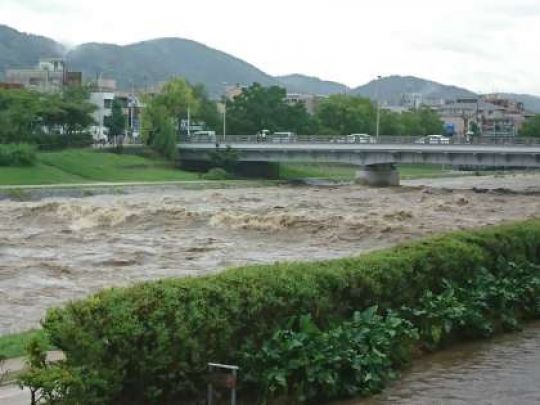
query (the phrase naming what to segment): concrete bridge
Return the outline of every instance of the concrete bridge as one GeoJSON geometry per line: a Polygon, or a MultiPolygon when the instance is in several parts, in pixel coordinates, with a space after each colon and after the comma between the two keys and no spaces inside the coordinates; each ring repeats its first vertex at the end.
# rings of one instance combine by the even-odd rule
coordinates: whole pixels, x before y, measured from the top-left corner
{"type": "Polygon", "coordinates": [[[362,183],[375,186],[384,186],[399,185],[399,174],[394,165],[400,163],[409,163],[422,164],[426,163],[473,167],[508,168],[540,168],[540,145],[528,146],[505,145],[501,146],[485,145],[435,145],[413,144],[333,144],[289,143],[277,144],[255,143],[233,143],[229,145],[209,143],[183,143],[178,145],[181,160],[192,161],[204,161],[210,159],[210,151],[223,150],[229,146],[238,153],[239,161],[244,162],[303,162],[346,163],[363,167],[357,174],[357,180],[362,183]]]}

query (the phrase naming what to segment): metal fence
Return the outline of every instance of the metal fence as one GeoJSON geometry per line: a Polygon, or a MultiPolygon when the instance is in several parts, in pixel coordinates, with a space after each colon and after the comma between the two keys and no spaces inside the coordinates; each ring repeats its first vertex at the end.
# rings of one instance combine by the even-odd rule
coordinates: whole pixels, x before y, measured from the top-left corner
{"type": "MultiPolygon", "coordinates": [[[[224,144],[247,143],[282,144],[288,144],[292,143],[301,144],[408,144],[421,143],[422,136],[380,136],[378,139],[374,137],[352,141],[346,136],[299,135],[288,137],[279,136],[275,137],[270,135],[264,138],[256,135],[235,135],[197,136],[193,135],[189,137],[183,137],[179,140],[183,143],[213,143],[224,144]]],[[[506,137],[480,137],[469,140],[462,138],[457,138],[449,137],[448,144],[459,145],[507,145],[540,146],[540,138],[506,137]]],[[[441,144],[444,142],[431,141],[423,144],[441,144]]],[[[443,143],[447,144],[447,140],[443,143]]]]}

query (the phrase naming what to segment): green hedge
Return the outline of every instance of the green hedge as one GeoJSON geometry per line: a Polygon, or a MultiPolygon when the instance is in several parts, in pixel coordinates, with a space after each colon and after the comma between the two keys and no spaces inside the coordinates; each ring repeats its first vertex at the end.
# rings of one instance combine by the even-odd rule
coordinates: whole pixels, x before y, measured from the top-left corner
{"type": "Polygon", "coordinates": [[[35,164],[36,160],[36,150],[35,146],[27,144],[0,144],[0,166],[31,166],[35,164]]]}
{"type": "MultiPolygon", "coordinates": [[[[309,263],[282,263],[233,269],[207,277],[170,279],[103,291],[87,299],[50,311],[43,323],[52,343],[67,354],[67,362],[61,366],[69,372],[72,388],[68,390],[75,403],[96,404],[178,403],[182,399],[204,394],[206,362],[231,363],[250,368],[245,352],[267,347],[280,347],[283,331],[296,330],[292,320],[307,316],[321,330],[335,330],[336,326],[349,321],[354,313],[375,306],[381,315],[397,311],[415,323],[425,347],[436,347],[462,335],[482,335],[483,329],[476,333],[467,333],[480,316],[493,331],[504,326],[499,310],[502,305],[513,316],[537,316],[540,309],[538,298],[538,264],[540,260],[540,220],[531,220],[526,222],[452,234],[412,243],[358,257],[309,263]],[[522,297],[501,299],[511,286],[522,286],[522,297]],[[452,314],[445,310],[446,305],[452,306],[452,314]],[[483,288],[496,291],[485,295],[483,288]],[[519,267],[511,263],[529,263],[519,267]],[[504,287],[497,284],[499,279],[504,281],[504,287]]],[[[265,383],[256,380],[265,370],[251,370],[250,388],[261,389],[265,383]]],[[[337,334],[348,336],[355,331],[337,334]]]]}

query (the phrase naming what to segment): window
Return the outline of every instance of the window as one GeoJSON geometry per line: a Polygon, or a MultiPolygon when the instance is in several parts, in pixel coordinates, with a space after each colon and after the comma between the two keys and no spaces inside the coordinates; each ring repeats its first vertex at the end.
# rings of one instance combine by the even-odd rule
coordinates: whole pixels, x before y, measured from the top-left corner
{"type": "Polygon", "coordinates": [[[112,104],[113,100],[111,99],[105,99],[104,102],[104,108],[108,109],[112,108],[112,104]]]}

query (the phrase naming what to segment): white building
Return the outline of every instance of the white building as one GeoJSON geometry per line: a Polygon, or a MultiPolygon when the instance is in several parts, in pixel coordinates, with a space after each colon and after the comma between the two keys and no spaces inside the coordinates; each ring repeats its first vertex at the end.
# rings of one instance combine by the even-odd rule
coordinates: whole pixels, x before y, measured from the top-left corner
{"type": "Polygon", "coordinates": [[[104,124],[105,118],[111,115],[112,111],[112,104],[115,97],[115,93],[111,91],[95,91],[90,93],[90,102],[97,106],[97,109],[93,112],[93,117],[96,123],[95,125],[91,127],[91,132],[95,141],[106,141],[108,133],[104,124]]]}
{"type": "Polygon", "coordinates": [[[6,72],[6,82],[10,84],[16,84],[21,85],[25,88],[43,92],[58,92],[65,86],[75,85],[80,87],[82,80],[82,72],[72,72],[68,71],[65,61],[61,58],[42,58],[36,67],[23,69],[8,69],[6,72]]]}

